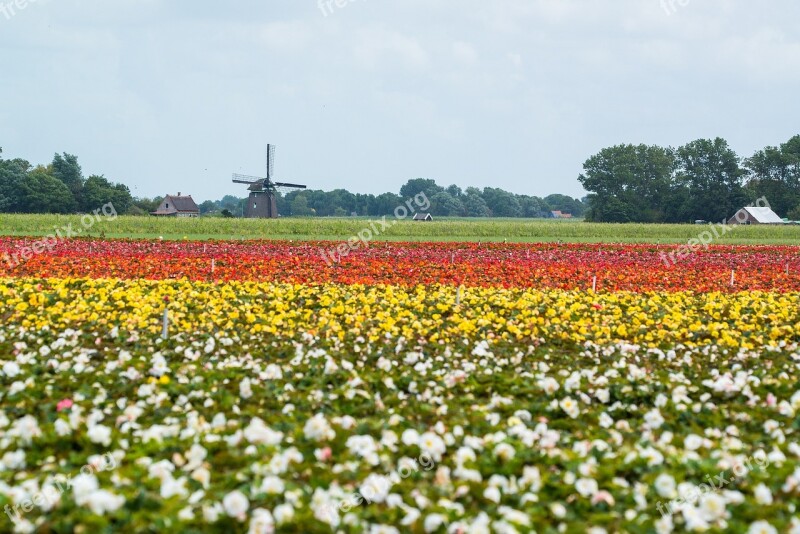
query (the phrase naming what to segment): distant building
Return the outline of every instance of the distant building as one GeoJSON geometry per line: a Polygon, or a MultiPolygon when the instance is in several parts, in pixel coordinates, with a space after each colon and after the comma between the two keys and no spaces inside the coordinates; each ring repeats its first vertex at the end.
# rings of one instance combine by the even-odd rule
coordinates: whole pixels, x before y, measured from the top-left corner
{"type": "Polygon", "coordinates": [[[768,207],[753,207],[751,206],[742,208],[732,217],[728,220],[728,224],[743,224],[747,225],[754,224],[785,224],[784,220],[780,218],[777,214],[768,207]]]}
{"type": "Polygon", "coordinates": [[[176,195],[167,195],[159,206],[157,210],[150,215],[166,217],[198,217],[200,212],[199,208],[191,196],[182,196],[180,192],[176,195]]]}
{"type": "Polygon", "coordinates": [[[569,219],[573,218],[573,215],[569,213],[564,213],[560,211],[552,211],[550,212],[551,218],[562,219],[569,219]]]}
{"type": "Polygon", "coordinates": [[[422,221],[426,222],[431,221],[433,220],[432,215],[429,213],[418,213],[414,215],[413,220],[416,221],[422,221]]]}

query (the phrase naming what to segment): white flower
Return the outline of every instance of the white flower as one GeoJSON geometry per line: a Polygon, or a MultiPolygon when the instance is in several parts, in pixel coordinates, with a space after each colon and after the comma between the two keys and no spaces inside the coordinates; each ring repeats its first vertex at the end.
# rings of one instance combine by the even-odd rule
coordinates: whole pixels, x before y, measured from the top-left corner
{"type": "Polygon", "coordinates": [[[274,532],[275,522],[272,513],[268,510],[261,508],[256,508],[253,512],[249,527],[248,534],[271,534],[274,532]]]}
{"type": "Polygon", "coordinates": [[[152,360],[152,366],[150,370],[150,374],[158,378],[169,372],[169,369],[166,362],[165,358],[159,353],[154,353],[152,360]]]}
{"type": "Polygon", "coordinates": [[[41,436],[42,432],[38,425],[37,419],[30,415],[27,415],[14,422],[8,434],[9,436],[19,438],[22,443],[27,445],[31,444],[33,439],[41,436]]]}
{"type": "Polygon", "coordinates": [[[291,504],[287,503],[283,503],[275,507],[273,513],[275,521],[278,525],[282,525],[291,522],[294,517],[295,513],[294,508],[291,504]]]}
{"type": "Polygon", "coordinates": [[[189,493],[186,487],[187,478],[183,477],[176,480],[171,476],[167,476],[161,479],[161,483],[160,494],[163,499],[168,499],[174,496],[179,496],[183,498],[187,497],[189,493]]]}
{"type": "Polygon", "coordinates": [[[88,430],[87,434],[90,440],[94,443],[100,444],[107,447],[111,444],[111,430],[109,427],[102,425],[92,425],[88,430]]]}
{"type": "Polygon", "coordinates": [[[20,374],[21,372],[20,366],[14,361],[11,361],[4,363],[2,370],[5,375],[10,378],[14,378],[20,374]]]}
{"type": "Polygon", "coordinates": [[[436,434],[432,432],[427,432],[420,436],[418,445],[423,453],[427,454],[437,462],[441,461],[442,455],[446,450],[446,445],[442,439],[436,434]]]}
{"type": "Polygon", "coordinates": [[[72,433],[72,429],[69,424],[65,420],[61,419],[57,419],[54,424],[55,429],[57,436],[64,437],[69,435],[72,433]]]}
{"type": "Polygon", "coordinates": [[[501,493],[499,489],[495,486],[491,486],[486,488],[483,494],[484,498],[490,501],[495,503],[499,503],[501,499],[501,493]]]}
{"type": "Polygon", "coordinates": [[[230,517],[236,518],[240,521],[244,521],[250,504],[246,496],[238,490],[234,490],[226,495],[223,499],[222,503],[225,513],[230,517]]]}
{"type": "Polygon", "coordinates": [[[0,471],[9,470],[21,470],[25,468],[26,462],[26,453],[22,450],[18,450],[15,452],[6,452],[0,461],[0,471]]]}
{"type": "Polygon", "coordinates": [[[691,451],[695,451],[701,447],[703,443],[703,438],[695,434],[689,434],[684,441],[684,445],[686,449],[691,451]]]}
{"type": "Polygon", "coordinates": [[[103,515],[108,512],[113,512],[119,510],[125,503],[124,497],[116,495],[106,490],[99,490],[91,493],[88,498],[87,504],[91,511],[96,515],[103,515]]]}
{"type": "Polygon", "coordinates": [[[500,443],[495,447],[494,452],[495,456],[504,461],[508,461],[514,457],[516,451],[510,444],[506,443],[500,443]]]}
{"type": "Polygon", "coordinates": [[[251,383],[250,379],[246,377],[240,382],[239,387],[240,397],[243,399],[247,399],[251,398],[253,394],[252,392],[251,383]]]}
{"type": "Polygon", "coordinates": [[[653,430],[660,428],[664,424],[664,419],[660,413],[660,411],[656,408],[646,413],[644,417],[646,427],[653,430]]]}
{"type": "Polygon", "coordinates": [[[748,534],[777,534],[778,532],[771,524],[766,521],[756,521],[750,525],[748,530],[748,534]]]}
{"type": "Polygon", "coordinates": [[[773,496],[769,488],[765,484],[761,483],[754,489],[754,493],[755,497],[757,503],[763,505],[771,505],[773,502],[773,496]]]}
{"type": "Polygon", "coordinates": [[[578,405],[576,401],[569,397],[566,397],[560,401],[559,405],[566,414],[570,417],[574,419],[579,416],[580,412],[578,405]]]}
{"type": "Polygon", "coordinates": [[[556,380],[551,377],[547,377],[541,380],[540,380],[538,384],[540,388],[544,390],[547,395],[552,395],[559,390],[559,384],[556,380]]]}
{"type": "Polygon", "coordinates": [[[393,483],[387,477],[375,474],[370,474],[359,487],[359,492],[368,503],[383,503],[386,499],[393,483]]]}
{"type": "Polygon", "coordinates": [[[429,514],[425,519],[423,523],[423,527],[426,533],[430,533],[435,531],[441,527],[445,522],[446,519],[444,515],[433,513],[435,514],[429,514]]]}
{"type": "Polygon", "coordinates": [[[261,375],[263,379],[268,380],[279,380],[283,378],[283,374],[280,366],[276,364],[269,364],[266,368],[262,375],[261,375]]]}
{"type": "Polygon", "coordinates": [[[656,479],[654,485],[659,496],[670,499],[675,498],[676,494],[676,480],[670,475],[662,472],[656,479]]]}
{"type": "Polygon", "coordinates": [[[285,485],[282,479],[276,476],[267,476],[262,482],[260,489],[263,492],[270,495],[275,495],[283,493],[285,489],[285,485]]]}
{"type": "Polygon", "coordinates": [[[99,489],[99,484],[97,479],[94,475],[88,474],[80,474],[71,479],[71,485],[73,492],[73,498],[77,505],[83,505],[87,503],[90,495],[99,489]]]}
{"type": "Polygon", "coordinates": [[[725,517],[726,513],[726,503],[723,497],[716,493],[706,493],[701,496],[699,502],[699,512],[703,515],[704,519],[710,522],[714,522],[725,517]]]}
{"type": "Polygon", "coordinates": [[[609,428],[614,425],[614,420],[605,412],[603,412],[600,416],[598,421],[599,425],[603,428],[609,428]]]}
{"type": "Polygon", "coordinates": [[[283,438],[283,433],[275,431],[266,426],[260,418],[256,417],[251,419],[250,424],[244,429],[244,438],[249,442],[253,444],[276,445],[280,444],[283,438]]]}
{"type": "Polygon", "coordinates": [[[575,482],[575,487],[578,492],[581,496],[586,497],[592,496],[597,493],[598,489],[598,485],[596,480],[588,478],[581,478],[575,482]]]}
{"type": "Polygon", "coordinates": [[[319,442],[333,439],[335,436],[335,432],[322,414],[317,414],[306,421],[304,428],[304,436],[310,440],[319,442]]]}
{"type": "Polygon", "coordinates": [[[407,429],[402,433],[401,438],[402,443],[408,446],[416,445],[419,441],[419,434],[416,430],[412,429],[407,429]]]}

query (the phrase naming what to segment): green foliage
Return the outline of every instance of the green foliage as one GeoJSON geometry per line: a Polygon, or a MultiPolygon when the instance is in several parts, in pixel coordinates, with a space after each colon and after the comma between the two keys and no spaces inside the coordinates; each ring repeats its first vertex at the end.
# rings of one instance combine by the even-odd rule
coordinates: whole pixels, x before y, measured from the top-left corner
{"type": "MultiPolygon", "coordinates": [[[[719,221],[730,217],[740,208],[764,196],[775,212],[783,216],[800,203],[800,135],[779,147],[768,147],[743,162],[724,139],[699,139],[677,149],[640,145],[621,145],[604,149],[587,160],[579,180],[590,194],[588,200],[590,207],[586,215],[587,220],[602,222],[689,222],[695,220],[719,221]]],[[[552,205],[560,201],[552,196],[546,199],[552,205]]]]}
{"type": "Polygon", "coordinates": [[[127,186],[120,184],[112,184],[104,176],[90,176],[84,184],[81,196],[82,203],[81,208],[84,212],[91,212],[109,203],[113,204],[117,213],[127,213],[133,205],[133,199],[127,186]]]}
{"type": "MultiPolygon", "coordinates": [[[[515,219],[469,219],[436,217],[433,223],[424,224],[408,220],[400,220],[382,231],[375,239],[394,241],[437,241],[582,242],[623,242],[684,244],[709,227],[692,224],[625,224],[589,223],[580,221],[515,219]]],[[[96,227],[108,237],[121,238],[155,238],[162,236],[168,239],[243,239],[345,240],[370,226],[370,218],[305,218],[253,219],[206,217],[190,219],[120,216],[115,221],[105,220],[96,227]]],[[[753,225],[737,227],[714,242],[722,244],[796,244],[800,239],[800,226],[777,226],[753,225]]],[[[80,215],[18,215],[0,214],[0,233],[11,235],[47,235],[56,227],[80,224],[80,215]]]]}
{"type": "Polygon", "coordinates": [[[75,211],[77,206],[71,192],[64,183],[40,170],[36,170],[19,180],[17,192],[20,212],[29,213],[71,213],[75,211]]]}

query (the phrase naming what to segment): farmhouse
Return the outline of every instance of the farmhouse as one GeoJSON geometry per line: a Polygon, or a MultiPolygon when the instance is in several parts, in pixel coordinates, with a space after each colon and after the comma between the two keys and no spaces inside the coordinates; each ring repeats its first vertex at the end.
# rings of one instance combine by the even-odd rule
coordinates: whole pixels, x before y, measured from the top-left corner
{"type": "Polygon", "coordinates": [[[551,211],[550,214],[552,218],[561,219],[569,219],[573,218],[572,214],[568,213],[564,213],[561,211],[555,210],[557,211],[551,211]]]}
{"type": "Polygon", "coordinates": [[[198,206],[192,198],[191,195],[183,197],[179,191],[177,195],[167,195],[154,213],[153,211],[150,215],[166,217],[198,217],[200,211],[198,206]]]}
{"type": "Polygon", "coordinates": [[[742,208],[732,217],[728,220],[728,224],[743,224],[747,225],[764,224],[785,224],[784,220],[780,218],[777,214],[768,207],[753,207],[751,206],[742,208]]]}
{"type": "Polygon", "coordinates": [[[418,213],[414,215],[413,220],[416,221],[422,221],[426,222],[431,221],[433,220],[432,215],[429,213],[418,213]]]}

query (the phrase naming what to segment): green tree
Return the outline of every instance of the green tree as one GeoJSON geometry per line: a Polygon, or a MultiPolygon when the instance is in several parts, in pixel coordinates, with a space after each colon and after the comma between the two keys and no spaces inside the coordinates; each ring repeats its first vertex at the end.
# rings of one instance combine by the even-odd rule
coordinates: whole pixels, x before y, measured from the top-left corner
{"type": "Polygon", "coordinates": [[[417,178],[409,180],[406,184],[401,187],[400,194],[404,201],[413,197],[420,193],[424,193],[429,200],[437,193],[444,191],[442,187],[438,186],[434,180],[430,179],[417,178]]]}
{"type": "Polygon", "coordinates": [[[604,149],[599,153],[589,158],[584,164],[584,173],[579,176],[579,180],[585,189],[590,192],[591,208],[587,214],[587,219],[602,222],[662,222],[670,220],[672,206],[670,200],[674,184],[675,155],[673,150],[656,146],[638,145],[620,145],[604,149]]]}
{"type": "Polygon", "coordinates": [[[688,197],[683,205],[682,214],[688,215],[690,219],[699,219],[711,221],[720,221],[730,217],[747,202],[747,195],[743,189],[744,172],[739,164],[739,158],[723,138],[696,140],[678,149],[677,154],[678,169],[677,182],[688,190],[688,197]]]}
{"type": "Polygon", "coordinates": [[[464,213],[464,207],[462,203],[459,199],[454,197],[446,191],[442,191],[429,198],[431,206],[430,211],[433,215],[444,216],[462,216],[464,213]]]}
{"type": "Polygon", "coordinates": [[[745,160],[744,164],[747,174],[747,190],[751,192],[751,198],[766,197],[771,207],[777,214],[784,216],[796,206],[800,204],[800,134],[778,147],[768,147],[755,153],[752,157],[745,160]]]}
{"type": "Polygon", "coordinates": [[[199,205],[200,213],[203,214],[208,214],[217,211],[217,206],[215,202],[210,200],[206,200],[199,205]]]}
{"type": "Polygon", "coordinates": [[[469,187],[465,190],[462,202],[465,208],[467,217],[491,217],[492,213],[483,197],[481,191],[477,188],[473,187],[469,187]]]}
{"type": "Polygon", "coordinates": [[[109,203],[113,205],[117,213],[123,214],[128,212],[133,204],[133,199],[127,186],[120,184],[112,184],[103,176],[92,175],[85,181],[81,195],[80,194],[82,211],[89,213],[94,211],[109,203]]]}
{"type": "Polygon", "coordinates": [[[309,207],[308,198],[304,195],[297,195],[291,203],[291,216],[297,216],[302,217],[313,216],[315,213],[313,209],[309,207]]]}
{"type": "Polygon", "coordinates": [[[28,213],[71,213],[76,211],[77,206],[71,192],[64,183],[38,168],[25,176],[20,182],[19,190],[21,211],[28,213]]]}
{"type": "Polygon", "coordinates": [[[523,212],[519,202],[513,194],[498,188],[493,188],[487,187],[483,189],[482,196],[488,207],[493,217],[521,217],[523,212]]]}
{"type": "MultiPolygon", "coordinates": [[[[25,178],[27,169],[31,166],[29,163],[23,160],[4,160],[0,156],[0,212],[18,212],[22,211],[21,198],[21,182],[25,178]]],[[[2,154],[2,149],[0,149],[0,154],[2,154]]]]}
{"type": "Polygon", "coordinates": [[[51,165],[50,174],[65,184],[70,191],[75,201],[80,205],[81,197],[84,181],[81,168],[79,164],[76,156],[65,153],[63,155],[59,154],[55,154],[53,161],[51,165]]]}

